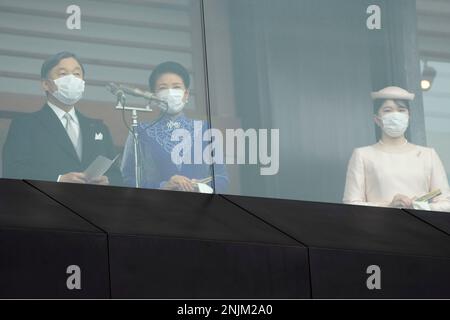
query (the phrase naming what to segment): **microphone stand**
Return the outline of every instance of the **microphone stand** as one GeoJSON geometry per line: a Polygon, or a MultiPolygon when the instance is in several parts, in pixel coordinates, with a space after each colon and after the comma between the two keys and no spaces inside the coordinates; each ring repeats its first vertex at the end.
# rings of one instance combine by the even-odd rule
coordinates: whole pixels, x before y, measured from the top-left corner
{"type": "Polygon", "coordinates": [[[134,143],[134,149],[135,171],[135,187],[140,189],[141,185],[141,165],[139,147],[138,119],[138,112],[152,112],[153,110],[148,106],[143,108],[139,107],[132,107],[126,105],[126,98],[125,94],[121,94],[117,99],[117,105],[115,109],[125,111],[131,111],[132,125],[132,131],[134,143]]]}

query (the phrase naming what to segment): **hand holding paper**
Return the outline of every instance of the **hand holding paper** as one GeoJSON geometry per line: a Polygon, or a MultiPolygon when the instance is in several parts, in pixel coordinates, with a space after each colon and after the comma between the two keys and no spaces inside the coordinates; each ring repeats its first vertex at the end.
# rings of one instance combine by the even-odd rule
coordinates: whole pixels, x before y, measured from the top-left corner
{"type": "Polygon", "coordinates": [[[413,202],[413,208],[416,210],[420,210],[429,211],[431,210],[429,202],[430,201],[443,193],[439,189],[431,192],[417,199],[413,202]]]}
{"type": "Polygon", "coordinates": [[[103,176],[109,169],[116,160],[118,159],[119,155],[118,155],[112,160],[111,160],[103,156],[98,156],[84,172],[85,178],[89,183],[102,184],[109,184],[108,178],[103,176]]]}

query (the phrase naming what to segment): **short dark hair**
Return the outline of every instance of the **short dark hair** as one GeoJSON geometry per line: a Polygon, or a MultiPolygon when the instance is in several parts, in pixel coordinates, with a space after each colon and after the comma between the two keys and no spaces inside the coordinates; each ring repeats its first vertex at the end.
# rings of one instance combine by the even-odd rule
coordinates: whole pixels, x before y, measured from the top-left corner
{"type": "MultiPolygon", "coordinates": [[[[390,99],[376,99],[374,102],[374,113],[377,114],[378,114],[379,111],[384,102],[390,99]]],[[[405,100],[395,99],[393,100],[395,104],[404,108],[410,109],[410,106],[409,101],[405,100]]]]}
{"type": "Polygon", "coordinates": [[[60,63],[60,61],[64,59],[71,58],[75,59],[79,64],[80,65],[83,72],[83,77],[85,73],[84,65],[83,67],[83,65],[78,57],[73,53],[65,51],[63,51],[55,54],[46,59],[42,65],[41,70],[41,79],[46,79],[51,70],[60,63]]]}
{"type": "Polygon", "coordinates": [[[155,67],[151,74],[149,78],[149,87],[153,93],[154,92],[156,84],[158,80],[163,74],[172,73],[177,75],[181,77],[186,88],[189,89],[190,85],[190,77],[189,73],[185,67],[178,63],[173,61],[169,61],[160,64],[155,67]]]}

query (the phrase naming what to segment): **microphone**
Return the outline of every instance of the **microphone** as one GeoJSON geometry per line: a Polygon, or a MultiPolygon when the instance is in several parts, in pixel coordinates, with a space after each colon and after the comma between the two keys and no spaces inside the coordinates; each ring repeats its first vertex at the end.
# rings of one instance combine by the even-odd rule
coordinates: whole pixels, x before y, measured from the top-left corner
{"type": "Polygon", "coordinates": [[[120,88],[120,86],[115,83],[112,82],[107,85],[106,84],[106,89],[111,93],[117,97],[118,101],[122,101],[122,100],[125,96],[125,95],[124,91],[120,88]]]}
{"type": "Polygon", "coordinates": [[[121,84],[117,84],[112,82],[105,86],[107,90],[117,97],[118,101],[122,102],[123,105],[126,94],[133,96],[143,98],[149,101],[149,105],[156,107],[160,109],[165,112],[167,112],[168,108],[167,102],[157,98],[155,95],[150,92],[141,90],[137,88],[132,88],[121,84]]]}
{"type": "Polygon", "coordinates": [[[148,100],[160,100],[156,98],[155,95],[150,92],[141,90],[142,89],[137,88],[133,88],[123,85],[119,85],[119,88],[125,92],[125,93],[136,97],[140,97],[144,98],[148,100]]]}

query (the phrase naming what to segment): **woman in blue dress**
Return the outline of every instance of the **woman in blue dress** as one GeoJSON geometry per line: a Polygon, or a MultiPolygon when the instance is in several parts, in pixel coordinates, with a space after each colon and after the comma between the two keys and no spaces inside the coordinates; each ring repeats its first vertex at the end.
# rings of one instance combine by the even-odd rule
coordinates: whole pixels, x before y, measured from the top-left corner
{"type": "MultiPolygon", "coordinates": [[[[138,126],[141,170],[141,176],[140,187],[144,188],[194,192],[199,192],[199,182],[203,181],[218,193],[222,193],[226,191],[229,181],[224,164],[214,164],[214,181],[210,181],[213,174],[212,166],[203,162],[199,163],[192,161],[188,164],[184,163],[179,164],[172,161],[172,151],[180,142],[172,141],[172,132],[177,129],[183,129],[190,133],[192,150],[194,149],[195,139],[202,139],[202,154],[207,142],[203,142],[203,135],[209,128],[208,122],[192,119],[186,116],[183,111],[189,97],[190,77],[188,71],[181,65],[175,62],[166,62],[157,66],[153,71],[149,79],[149,85],[151,92],[155,94],[157,98],[167,103],[167,111],[156,124],[142,123],[138,126]],[[199,130],[199,122],[202,130],[199,130]]],[[[121,169],[125,184],[129,186],[135,186],[135,168],[133,138],[130,134],[125,146],[121,169]]],[[[191,153],[194,160],[193,151],[191,153]]]]}

